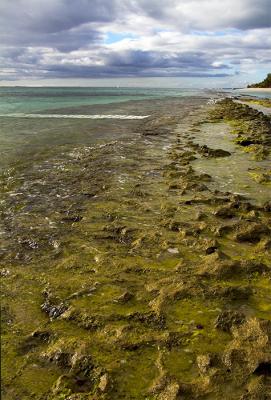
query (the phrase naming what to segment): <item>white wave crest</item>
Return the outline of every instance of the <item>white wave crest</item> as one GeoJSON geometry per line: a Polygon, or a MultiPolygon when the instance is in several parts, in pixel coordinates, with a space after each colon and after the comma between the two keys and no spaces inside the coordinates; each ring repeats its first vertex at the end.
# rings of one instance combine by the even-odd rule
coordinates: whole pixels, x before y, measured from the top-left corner
{"type": "Polygon", "coordinates": [[[34,114],[16,113],[13,113],[9,114],[0,114],[0,117],[24,118],[60,118],[81,119],[109,119],[130,120],[138,120],[147,118],[150,115],[114,115],[116,114],[110,115],[98,114],[92,115],[88,115],[82,114],[84,115],[76,114],[34,114]]]}

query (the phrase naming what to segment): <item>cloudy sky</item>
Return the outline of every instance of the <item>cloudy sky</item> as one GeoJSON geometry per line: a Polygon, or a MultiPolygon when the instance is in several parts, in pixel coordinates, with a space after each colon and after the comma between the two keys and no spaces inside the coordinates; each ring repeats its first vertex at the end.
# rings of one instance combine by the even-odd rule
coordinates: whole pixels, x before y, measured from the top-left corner
{"type": "Polygon", "coordinates": [[[162,86],[237,86],[262,79],[271,69],[271,0],[0,0],[0,79],[3,84],[65,84],[113,85],[111,84],[162,86]]]}

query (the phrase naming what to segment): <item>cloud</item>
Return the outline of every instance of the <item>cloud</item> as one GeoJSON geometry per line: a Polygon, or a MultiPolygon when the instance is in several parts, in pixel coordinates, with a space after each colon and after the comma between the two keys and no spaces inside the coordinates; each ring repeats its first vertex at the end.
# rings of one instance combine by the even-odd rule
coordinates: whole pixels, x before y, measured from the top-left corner
{"type": "Polygon", "coordinates": [[[249,68],[254,64],[268,68],[271,55],[270,0],[192,0],[45,0],[1,0],[0,7],[0,73],[3,79],[38,78],[100,77],[193,76],[216,77],[234,75],[249,68]],[[109,33],[114,40],[108,40],[109,33]]]}

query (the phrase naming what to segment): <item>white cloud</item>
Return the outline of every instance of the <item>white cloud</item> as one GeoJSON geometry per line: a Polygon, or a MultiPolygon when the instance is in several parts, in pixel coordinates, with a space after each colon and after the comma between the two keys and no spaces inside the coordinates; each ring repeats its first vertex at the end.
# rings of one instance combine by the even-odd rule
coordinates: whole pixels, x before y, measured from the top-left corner
{"type": "Polygon", "coordinates": [[[69,0],[2,0],[0,4],[0,28],[1,40],[0,51],[1,77],[13,79],[32,76],[33,78],[62,77],[149,76],[214,76],[243,74],[255,71],[255,67],[265,70],[270,66],[271,33],[270,26],[270,0],[166,0],[78,0],[73,2],[69,0]],[[109,33],[123,34],[123,38],[107,43],[105,39],[109,33]]]}

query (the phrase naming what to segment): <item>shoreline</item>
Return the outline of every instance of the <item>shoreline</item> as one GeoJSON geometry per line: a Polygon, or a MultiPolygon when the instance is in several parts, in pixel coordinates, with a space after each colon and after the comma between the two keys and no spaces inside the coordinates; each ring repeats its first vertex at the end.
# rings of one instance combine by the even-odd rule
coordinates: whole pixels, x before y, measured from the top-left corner
{"type": "Polygon", "coordinates": [[[240,89],[235,89],[239,91],[258,92],[262,92],[271,93],[271,88],[244,88],[240,89]]]}
{"type": "Polygon", "coordinates": [[[125,125],[123,136],[97,146],[73,145],[60,158],[54,155],[48,165],[48,159],[36,160],[21,171],[14,169],[4,182],[5,253],[2,260],[4,326],[3,345],[5,363],[3,376],[6,400],[11,400],[24,394],[38,400],[68,397],[84,400],[93,397],[104,400],[133,399],[197,399],[218,395],[226,400],[243,399],[247,394],[256,397],[268,392],[268,377],[264,366],[269,363],[270,323],[270,229],[270,205],[264,196],[271,184],[268,170],[270,151],[270,119],[245,105],[227,99],[208,106],[205,99],[190,98],[147,105],[153,112],[150,118],[125,125]]]}

